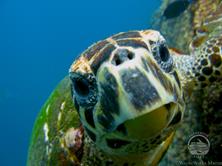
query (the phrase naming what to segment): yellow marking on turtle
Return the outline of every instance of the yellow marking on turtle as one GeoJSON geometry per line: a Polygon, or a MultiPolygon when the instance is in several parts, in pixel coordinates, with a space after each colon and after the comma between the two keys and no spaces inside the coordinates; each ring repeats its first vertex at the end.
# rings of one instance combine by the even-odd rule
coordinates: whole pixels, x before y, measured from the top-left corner
{"type": "Polygon", "coordinates": [[[173,140],[175,133],[176,132],[172,132],[168,138],[164,141],[163,141],[159,147],[158,146],[158,150],[154,151],[157,153],[155,154],[154,154],[152,159],[150,160],[152,161],[151,165],[154,166],[159,165],[157,164],[161,161],[160,160],[167,149],[173,140]]]}
{"type": "Polygon", "coordinates": [[[92,71],[90,66],[89,63],[88,59],[87,59],[83,56],[82,56],[78,59],[71,65],[69,73],[70,72],[76,72],[87,73],[91,73],[92,71]]]}
{"type": "Polygon", "coordinates": [[[107,41],[111,43],[112,44],[117,47],[118,45],[116,41],[110,37],[111,38],[107,38],[107,41]]]}

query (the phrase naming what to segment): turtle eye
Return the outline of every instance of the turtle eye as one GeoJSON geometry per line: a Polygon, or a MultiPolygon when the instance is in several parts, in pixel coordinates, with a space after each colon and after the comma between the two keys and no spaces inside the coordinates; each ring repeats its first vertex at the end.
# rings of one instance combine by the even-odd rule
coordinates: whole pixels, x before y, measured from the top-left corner
{"type": "Polygon", "coordinates": [[[96,80],[94,76],[90,74],[83,75],[75,73],[71,73],[70,76],[70,78],[72,82],[72,89],[73,99],[75,99],[80,106],[85,107],[87,108],[92,106],[96,104],[97,100],[97,87],[96,80]]]}
{"type": "Polygon", "coordinates": [[[77,94],[83,97],[89,95],[90,91],[89,88],[89,84],[86,80],[82,79],[77,79],[73,81],[74,90],[76,93],[77,94]]]}
{"type": "Polygon", "coordinates": [[[159,42],[161,43],[157,43],[153,50],[153,54],[155,59],[156,59],[157,62],[164,71],[168,73],[169,72],[172,70],[173,66],[173,59],[170,54],[169,50],[166,44],[164,43],[166,42],[159,42]]]}
{"type": "Polygon", "coordinates": [[[168,48],[165,46],[167,45],[161,44],[159,48],[159,53],[160,57],[163,62],[167,62],[169,60],[170,56],[170,54],[168,48]]]}

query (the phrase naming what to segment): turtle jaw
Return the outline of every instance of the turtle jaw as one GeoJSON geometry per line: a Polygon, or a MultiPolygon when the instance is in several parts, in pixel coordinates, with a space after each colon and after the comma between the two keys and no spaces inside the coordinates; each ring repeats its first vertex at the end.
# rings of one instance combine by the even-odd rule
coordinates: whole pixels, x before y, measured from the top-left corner
{"type": "MultiPolygon", "coordinates": [[[[141,149],[137,149],[137,144],[143,144],[150,145],[149,148],[157,146],[169,136],[182,119],[183,113],[183,102],[181,102],[181,95],[178,90],[174,85],[175,82],[168,82],[171,83],[172,89],[159,88],[159,84],[152,83],[152,80],[148,80],[152,84],[148,84],[145,80],[137,78],[133,84],[131,79],[135,76],[140,77],[139,70],[127,70],[130,76],[131,77],[127,78],[128,82],[123,83],[121,77],[111,74],[106,68],[103,73],[106,79],[99,79],[99,90],[101,95],[95,108],[94,116],[97,132],[97,138],[96,145],[104,151],[110,154],[117,155],[122,155],[142,153],[141,149]],[[132,100],[136,93],[136,101],[132,100]],[[153,140],[157,140],[159,142],[152,143],[153,140]],[[132,149],[130,152],[126,149],[132,149]],[[149,91],[145,88],[149,87],[149,91]],[[127,86],[128,83],[131,86],[127,86]]],[[[113,72],[114,70],[109,70],[113,72]]]]}

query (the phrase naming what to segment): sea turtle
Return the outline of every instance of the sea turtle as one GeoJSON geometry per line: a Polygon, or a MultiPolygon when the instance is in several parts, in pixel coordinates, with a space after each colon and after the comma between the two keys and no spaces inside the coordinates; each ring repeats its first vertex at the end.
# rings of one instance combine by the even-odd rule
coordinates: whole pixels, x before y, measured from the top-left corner
{"type": "Polygon", "coordinates": [[[158,163],[172,141],[176,129],[182,120],[185,108],[185,104],[193,90],[205,90],[216,82],[219,83],[221,79],[221,55],[222,37],[219,29],[213,33],[208,33],[203,41],[200,35],[191,43],[190,55],[183,55],[172,49],[169,49],[164,38],[159,32],[154,30],[132,31],[118,34],[110,37],[91,46],[76,59],[70,68],[69,76],[64,79],[55,90],[43,107],[35,124],[31,141],[27,165],[136,165],[140,166],[144,165],[155,165],[158,163]]]}
{"type": "Polygon", "coordinates": [[[176,127],[183,117],[184,109],[184,94],[188,95],[187,90],[191,90],[194,88],[203,88],[203,85],[208,85],[220,79],[220,75],[215,73],[221,72],[221,55],[219,52],[215,55],[205,53],[205,50],[212,47],[212,52],[216,45],[209,46],[209,43],[215,42],[215,39],[211,39],[200,47],[202,48],[194,51],[195,56],[179,55],[174,50],[169,50],[164,39],[159,32],[152,30],[147,30],[143,31],[134,31],[118,34],[97,43],[87,49],[71,66],[69,76],[55,90],[43,108],[35,125],[32,141],[29,152],[28,165],[39,165],[43,164],[56,165],[74,164],[91,165],[156,165],[172,140],[174,132],[176,127]],[[206,66],[202,61],[207,61],[213,71],[210,78],[205,72],[206,66]],[[199,79],[204,76],[205,80],[199,79]]]}
{"type": "Polygon", "coordinates": [[[69,78],[64,79],[52,94],[44,106],[35,124],[32,140],[29,151],[28,165],[67,165],[71,164],[76,165],[146,165],[155,165],[160,159],[170,143],[177,125],[181,121],[184,110],[183,81],[178,74],[174,57],[171,55],[164,39],[159,32],[152,30],[146,30],[144,31],[132,31],[115,35],[97,43],[90,47],[77,58],[72,65],[69,72],[69,78]]]}

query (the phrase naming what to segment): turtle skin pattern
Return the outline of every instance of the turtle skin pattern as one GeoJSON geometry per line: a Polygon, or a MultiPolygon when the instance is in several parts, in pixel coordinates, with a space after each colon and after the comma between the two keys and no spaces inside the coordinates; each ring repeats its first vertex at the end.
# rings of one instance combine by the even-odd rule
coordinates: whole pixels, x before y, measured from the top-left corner
{"type": "Polygon", "coordinates": [[[191,3],[188,9],[178,17],[169,20],[161,18],[161,14],[169,4],[174,1],[170,0],[168,1],[163,1],[161,6],[156,15],[155,20],[159,20],[152,27],[162,32],[168,41],[169,45],[180,49],[181,52],[192,54],[201,59],[195,64],[195,71],[199,67],[200,71],[195,73],[197,81],[201,82],[201,87],[206,87],[195,91],[190,98],[185,113],[183,122],[181,126],[177,131],[175,135],[175,138],[169,149],[167,154],[162,160],[161,165],[186,164],[192,163],[192,161],[197,161],[203,165],[207,165],[214,162],[214,163],[221,162],[222,146],[221,147],[222,140],[221,135],[222,127],[221,123],[222,117],[221,101],[222,97],[221,80],[217,80],[218,76],[221,75],[221,71],[217,70],[221,65],[221,48],[222,44],[221,40],[221,26],[220,28],[221,20],[221,1],[217,0],[198,0],[191,3]],[[187,148],[189,136],[196,132],[203,132],[208,135],[208,138],[211,144],[210,151],[203,157],[196,157],[190,154],[187,148]],[[198,64],[204,64],[201,69],[198,64]],[[201,57],[208,57],[204,61],[201,57]],[[209,86],[209,81],[211,85],[209,86]]]}

